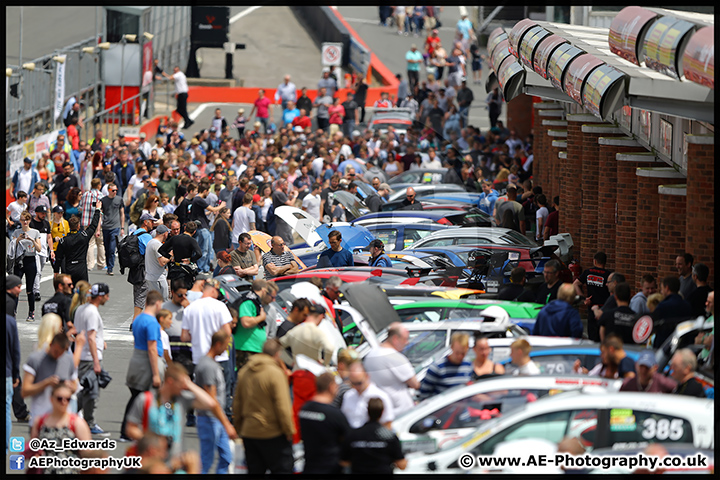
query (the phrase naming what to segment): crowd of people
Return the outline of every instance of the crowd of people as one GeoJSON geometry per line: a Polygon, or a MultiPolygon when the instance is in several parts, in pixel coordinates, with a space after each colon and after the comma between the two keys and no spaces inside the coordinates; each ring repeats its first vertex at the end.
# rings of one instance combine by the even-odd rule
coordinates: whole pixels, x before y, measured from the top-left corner
{"type": "MultiPolygon", "coordinates": [[[[17,418],[30,418],[33,438],[90,438],[109,434],[94,420],[102,389],[109,379],[103,367],[103,307],[108,302],[111,288],[106,283],[89,284],[88,271],[95,269],[114,275],[127,269],[132,284],[134,343],[125,381],[131,395],[124,413],[120,439],[143,458],[143,472],[208,473],[217,459],[216,472],[227,473],[233,455],[228,440],[242,438],[249,473],[292,473],[293,444],[303,440],[306,473],[390,473],[406,463],[397,437],[388,429],[395,416],[415,405],[409,389],[418,390],[421,399],[432,397],[453,386],[506,372],[504,367],[491,361],[486,337],[475,337],[473,363],[465,359],[471,344],[466,333],[452,336],[451,354],[433,364],[420,382],[403,351],[410,333],[400,323],[388,327],[388,338],[361,361],[352,348],[338,352],[337,374],[312,374],[298,363],[298,354],[327,367],[334,345],[318,326],[337,299],[341,279],[331,278],[318,287],[329,305],[316,305],[302,297],[289,308],[288,320],[279,326],[266,314],[279,289],[272,279],[300,270],[287,246],[295,243],[292,230],[273,211],[283,205],[299,207],[322,223],[352,219],[352,215],[331,193],[358,191],[356,182],[365,182],[377,191],[363,201],[372,212],[380,209],[381,197],[389,196],[388,179],[409,170],[447,168],[446,181],[481,193],[480,209],[493,216],[496,225],[530,233],[540,242],[558,233],[559,193],[532,184],[532,134],[524,140],[498,120],[503,99],[496,89],[488,98],[491,127],[487,132],[468,124],[468,112],[474,99],[467,85],[467,58],[478,82],[481,59],[470,22],[465,14],[457,24],[458,38],[448,56],[437,36],[441,7],[380,7],[380,21],[385,26],[391,17],[399,34],[429,32],[422,52],[413,46],[407,57],[409,82],[403,82],[394,105],[386,94],[373,106],[391,108],[395,105],[413,110],[413,125],[404,133],[365,129],[365,107],[368,87],[365,79],[356,79],[353,92],[342,99],[330,70],[323,71],[314,101],[286,75],[272,101],[262,89],[247,117],[241,107],[232,123],[218,110],[208,127],[187,135],[187,83],[177,67],[173,74],[184,123],[162,122],[151,144],[143,133],[137,141],[105,138],[100,128],[91,142],[78,141],[79,118],[36,163],[29,157],[11,179],[14,201],[5,209],[13,274],[6,276],[6,424],[9,439],[13,406],[17,418]],[[55,295],[42,304],[36,349],[21,366],[15,315],[24,275],[29,312],[26,321],[35,322],[41,272],[48,261],[53,266],[55,295]],[[253,283],[239,299],[229,304],[215,276],[230,272],[253,283]],[[196,427],[200,440],[199,456],[183,449],[183,428],[196,427]],[[262,253],[248,232],[261,231],[271,236],[270,251],[262,253]],[[17,416],[23,398],[31,399],[30,412],[17,416]],[[273,100],[282,112],[277,125],[273,116],[273,100]]],[[[656,320],[714,313],[714,295],[708,286],[708,269],[685,253],[677,258],[678,274],[660,280],[660,302],[655,291],[656,279],[643,276],[642,289],[631,297],[631,287],[620,273],[605,270],[606,257],[599,251],[593,265],[572,284],[560,282],[561,264],[548,261],[544,270],[544,283],[533,298],[544,305],[532,334],[580,338],[584,331],[574,304],[577,295],[587,297],[589,338],[602,342],[602,362],[590,373],[625,379],[623,389],[705,395],[693,377],[699,357],[682,349],[671,360],[674,381],[657,374],[653,356],[628,363],[622,344],[638,343],[631,337],[638,316],[648,314],[656,320]]],[[[510,348],[515,373],[529,375],[541,373],[529,356],[530,343],[518,339],[510,348]]],[[[320,261],[335,266],[353,265],[337,231],[320,261]]],[[[528,299],[524,271],[516,271],[500,298],[528,299]]],[[[379,239],[370,244],[371,265],[391,266],[379,239]]],[[[705,346],[698,361],[711,361],[712,336],[696,339],[705,346]]],[[[423,208],[408,189],[406,208],[423,208]]],[[[672,332],[658,331],[655,348],[672,332]]]]}

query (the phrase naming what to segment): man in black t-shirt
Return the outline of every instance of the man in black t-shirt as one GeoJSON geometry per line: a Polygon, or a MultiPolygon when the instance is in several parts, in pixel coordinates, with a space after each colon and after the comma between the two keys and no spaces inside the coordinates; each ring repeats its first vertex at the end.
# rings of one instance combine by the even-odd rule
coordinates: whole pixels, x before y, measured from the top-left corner
{"type": "Polygon", "coordinates": [[[400,210],[424,210],[422,204],[416,198],[416,193],[413,187],[408,187],[406,193],[406,197],[401,203],[400,210]]]}
{"type": "Polygon", "coordinates": [[[341,465],[351,467],[352,474],[392,474],[394,466],[404,471],[407,465],[407,461],[404,457],[399,439],[395,434],[379,423],[384,407],[381,398],[371,398],[368,402],[368,411],[369,421],[361,427],[350,432],[343,443],[341,454],[341,465]]]}
{"type": "Polygon", "coordinates": [[[275,337],[279,339],[293,328],[304,322],[307,317],[312,306],[311,302],[305,298],[299,298],[294,301],[287,319],[279,326],[275,337]]]}
{"type": "Polygon", "coordinates": [[[340,189],[339,183],[340,179],[340,175],[336,173],[331,176],[330,182],[330,186],[322,190],[321,195],[321,216],[327,215],[332,219],[332,202],[328,202],[329,193],[334,193],[340,189]]]}
{"type": "Polygon", "coordinates": [[[217,213],[221,208],[225,206],[225,202],[221,202],[216,206],[211,206],[207,203],[206,199],[209,193],[209,188],[207,184],[201,183],[198,187],[198,193],[193,198],[190,213],[190,219],[199,223],[197,233],[198,243],[202,252],[202,257],[197,261],[197,265],[200,272],[207,273],[211,271],[210,263],[213,257],[212,242],[212,237],[209,230],[210,226],[209,221],[205,213],[206,210],[212,213],[217,213]]]}
{"type": "Polygon", "coordinates": [[[524,288],[526,281],[526,270],[522,267],[516,267],[511,271],[510,284],[505,284],[500,290],[498,294],[498,299],[521,302],[535,302],[535,296],[531,290],[524,288]]]}
{"type": "Polygon", "coordinates": [[[633,330],[637,321],[640,316],[633,311],[629,306],[630,296],[630,287],[628,283],[622,282],[615,287],[615,298],[618,306],[614,309],[610,309],[604,312],[598,321],[599,333],[601,340],[610,333],[614,333],[621,337],[624,344],[641,344],[645,341],[636,342],[633,337],[633,330]]]}
{"type": "Polygon", "coordinates": [[[300,429],[305,451],[305,459],[304,474],[340,474],[342,470],[340,463],[341,446],[351,429],[345,417],[339,408],[331,405],[338,388],[333,374],[326,372],[316,378],[316,394],[302,406],[298,414],[300,429]]]}
{"type": "Polygon", "coordinates": [[[706,398],[706,394],[702,386],[693,376],[697,366],[697,359],[695,354],[690,349],[684,348],[677,351],[673,356],[670,363],[671,377],[678,382],[677,387],[673,393],[677,394],[702,398],[706,398]]]}
{"type": "Polygon", "coordinates": [[[343,133],[346,138],[350,139],[353,131],[354,130],[359,118],[358,103],[354,99],[354,93],[348,93],[346,102],[341,103],[345,111],[345,115],[343,119],[343,133]]]}
{"type": "Polygon", "coordinates": [[[70,275],[64,274],[56,274],[53,280],[53,284],[55,291],[55,295],[46,301],[42,307],[42,315],[49,313],[55,313],[61,317],[64,331],[68,331],[72,326],[70,319],[69,312],[71,304],[71,296],[73,288],[73,283],[70,275]]]}
{"type": "Polygon", "coordinates": [[[536,293],[536,297],[535,302],[544,305],[557,298],[557,293],[561,283],[559,279],[559,275],[560,263],[556,260],[550,260],[544,265],[543,274],[545,282],[541,284],[536,293]]]}
{"type": "Polygon", "coordinates": [[[604,252],[597,252],[593,258],[593,267],[584,271],[579,278],[575,280],[573,284],[578,295],[586,296],[585,304],[588,308],[588,324],[587,326],[589,338],[594,341],[599,341],[599,329],[596,318],[592,310],[593,305],[602,306],[610,295],[607,285],[608,279],[611,271],[606,269],[607,257],[604,252]],[[587,286],[587,295],[583,290],[583,286],[587,286]]]}

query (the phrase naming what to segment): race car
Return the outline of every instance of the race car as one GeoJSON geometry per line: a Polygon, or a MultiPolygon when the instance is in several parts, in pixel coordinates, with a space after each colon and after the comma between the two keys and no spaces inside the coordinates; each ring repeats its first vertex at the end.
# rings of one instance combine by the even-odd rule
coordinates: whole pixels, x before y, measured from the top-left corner
{"type": "Polygon", "coordinates": [[[449,389],[420,403],[394,420],[391,428],[400,440],[405,453],[418,451],[432,454],[447,443],[466,436],[491,419],[505,416],[510,412],[540,398],[566,391],[579,389],[587,385],[594,385],[610,391],[618,391],[623,381],[575,375],[541,375],[525,377],[504,375],[449,389]]]}
{"type": "Polygon", "coordinates": [[[487,422],[472,433],[451,443],[445,443],[436,453],[428,454],[419,452],[406,455],[408,463],[404,473],[438,473],[455,474],[484,472],[483,467],[468,463],[461,468],[459,460],[462,455],[492,455],[499,444],[520,439],[543,439],[556,444],[567,437],[576,438],[589,454],[597,448],[606,448],[633,443],[639,446],[646,446],[651,442],[674,443],[689,443],[700,449],[714,449],[714,401],[685,396],[648,393],[610,392],[591,386],[575,391],[545,397],[527,404],[522,408],[487,422]]]}

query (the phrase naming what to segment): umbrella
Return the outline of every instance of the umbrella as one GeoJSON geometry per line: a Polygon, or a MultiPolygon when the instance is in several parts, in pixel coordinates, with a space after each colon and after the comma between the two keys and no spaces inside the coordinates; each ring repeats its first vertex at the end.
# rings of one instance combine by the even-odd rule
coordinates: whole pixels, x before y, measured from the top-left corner
{"type": "Polygon", "coordinates": [[[350,251],[360,248],[365,248],[375,237],[371,234],[367,228],[358,225],[354,225],[344,222],[338,222],[336,223],[324,224],[318,227],[315,231],[322,239],[325,244],[329,246],[329,233],[334,230],[339,231],[342,237],[341,246],[350,251]]]}

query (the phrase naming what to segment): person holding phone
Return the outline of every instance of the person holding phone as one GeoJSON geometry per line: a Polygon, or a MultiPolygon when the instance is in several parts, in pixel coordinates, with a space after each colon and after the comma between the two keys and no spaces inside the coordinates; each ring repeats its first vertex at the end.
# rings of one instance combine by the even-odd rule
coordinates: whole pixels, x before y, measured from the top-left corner
{"type": "Polygon", "coordinates": [[[35,296],[33,292],[33,287],[37,273],[36,255],[42,250],[42,245],[39,231],[30,227],[30,223],[32,216],[27,210],[20,213],[20,228],[16,229],[12,234],[10,247],[16,259],[14,269],[14,274],[21,278],[26,276],[26,290],[28,301],[29,312],[26,321],[31,322],[35,322],[35,296]]]}

